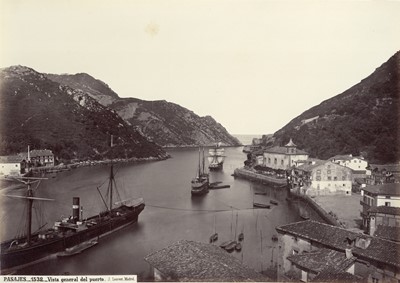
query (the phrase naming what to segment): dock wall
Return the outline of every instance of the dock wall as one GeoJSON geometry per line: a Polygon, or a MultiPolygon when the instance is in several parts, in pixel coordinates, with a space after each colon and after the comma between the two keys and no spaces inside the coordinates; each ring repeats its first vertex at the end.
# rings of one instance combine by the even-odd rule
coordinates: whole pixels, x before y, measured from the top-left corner
{"type": "Polygon", "coordinates": [[[250,170],[248,170],[244,168],[238,168],[234,170],[234,177],[236,177],[246,179],[253,181],[257,181],[258,182],[267,184],[276,187],[283,187],[287,185],[287,181],[286,178],[276,178],[262,174],[259,174],[250,170]]]}

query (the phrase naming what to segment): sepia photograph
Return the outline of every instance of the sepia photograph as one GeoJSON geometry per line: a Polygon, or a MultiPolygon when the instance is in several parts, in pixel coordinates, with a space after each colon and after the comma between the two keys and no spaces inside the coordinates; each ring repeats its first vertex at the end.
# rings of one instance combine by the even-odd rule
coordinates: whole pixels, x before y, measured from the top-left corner
{"type": "Polygon", "coordinates": [[[35,0],[0,0],[0,281],[9,282],[335,282],[398,283],[400,279],[400,1],[244,0],[35,0]]]}

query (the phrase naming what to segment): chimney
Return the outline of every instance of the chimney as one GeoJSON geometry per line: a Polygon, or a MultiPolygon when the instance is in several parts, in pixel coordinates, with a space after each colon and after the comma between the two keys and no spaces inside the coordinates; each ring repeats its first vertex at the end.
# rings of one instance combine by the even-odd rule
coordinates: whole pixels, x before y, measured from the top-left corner
{"type": "Polygon", "coordinates": [[[80,216],[79,218],[80,213],[79,208],[80,210],[80,198],[78,197],[73,197],[73,201],[72,212],[73,219],[75,223],[80,220],[80,216]]]}
{"type": "Polygon", "coordinates": [[[352,250],[350,248],[346,248],[345,251],[346,259],[349,259],[353,257],[352,250]]]}

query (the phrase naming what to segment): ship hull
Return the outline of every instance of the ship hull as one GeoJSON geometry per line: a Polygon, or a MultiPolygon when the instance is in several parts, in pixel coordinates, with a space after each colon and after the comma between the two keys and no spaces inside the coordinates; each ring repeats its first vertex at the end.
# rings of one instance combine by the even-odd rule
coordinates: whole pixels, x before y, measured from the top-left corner
{"type": "Polygon", "coordinates": [[[208,183],[202,183],[200,184],[192,184],[191,194],[194,196],[198,196],[203,195],[209,192],[209,187],[208,183]]]}
{"type": "MultiPolygon", "coordinates": [[[[63,235],[54,235],[54,237],[43,240],[37,239],[37,235],[33,237],[34,243],[28,247],[21,247],[8,249],[12,241],[2,243],[1,248],[1,273],[3,274],[16,269],[24,267],[49,257],[58,253],[87,241],[97,238],[103,237],[124,227],[137,222],[138,220],[138,216],[144,208],[144,204],[142,204],[137,207],[129,207],[130,210],[127,213],[103,220],[95,225],[83,230],[75,232],[67,233],[63,235]]],[[[98,215],[88,219],[99,219],[98,215]]]]}
{"type": "Polygon", "coordinates": [[[219,171],[223,169],[223,163],[214,163],[209,165],[209,170],[214,171],[219,171]]]}

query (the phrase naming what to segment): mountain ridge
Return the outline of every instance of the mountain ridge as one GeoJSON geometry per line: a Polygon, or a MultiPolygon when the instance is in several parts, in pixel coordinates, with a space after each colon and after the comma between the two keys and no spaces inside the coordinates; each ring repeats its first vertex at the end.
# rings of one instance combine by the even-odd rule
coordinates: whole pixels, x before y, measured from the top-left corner
{"type": "Polygon", "coordinates": [[[56,156],[64,160],[100,159],[113,157],[118,158],[151,158],[162,159],[168,156],[160,147],[149,141],[138,132],[127,125],[125,121],[113,111],[99,103],[85,92],[58,83],[48,79],[46,75],[38,72],[31,68],[19,65],[0,69],[0,111],[1,115],[0,132],[0,154],[7,155],[25,151],[28,145],[33,149],[45,148],[53,150],[56,156]],[[112,150],[109,146],[109,140],[111,135],[116,136],[116,146],[112,150]]]}
{"type": "Polygon", "coordinates": [[[89,95],[105,106],[115,110],[123,119],[133,127],[151,140],[162,146],[167,147],[211,146],[219,142],[226,146],[237,146],[241,144],[239,140],[229,134],[227,130],[211,116],[200,117],[192,111],[181,106],[175,103],[164,100],[158,100],[150,101],[132,97],[126,98],[119,98],[110,88],[109,90],[89,89],[84,85],[95,85],[91,81],[99,81],[89,75],[84,77],[87,81],[78,80],[76,75],[63,75],[47,74],[49,78],[59,83],[87,91],[89,95]]]}
{"type": "Polygon", "coordinates": [[[400,138],[400,101],[400,51],[398,51],[368,76],[347,90],[312,107],[293,119],[279,130],[274,133],[274,144],[282,145],[292,137],[296,144],[310,153],[312,157],[326,159],[338,154],[347,154],[362,155],[373,163],[387,163],[398,162],[400,158],[399,144],[400,138]]]}

